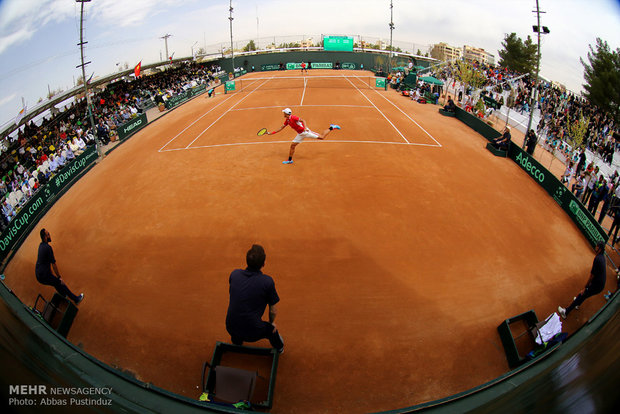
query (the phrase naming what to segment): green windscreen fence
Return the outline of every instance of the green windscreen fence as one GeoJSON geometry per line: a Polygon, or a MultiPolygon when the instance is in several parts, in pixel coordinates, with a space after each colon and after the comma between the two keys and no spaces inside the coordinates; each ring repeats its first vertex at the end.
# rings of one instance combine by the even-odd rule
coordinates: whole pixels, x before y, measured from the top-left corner
{"type": "Polygon", "coordinates": [[[607,234],[593,216],[565,185],[562,184],[559,179],[546,169],[534,158],[512,142],[508,156],[518,165],[550,195],[566,213],[570,217],[593,247],[600,241],[606,241],[607,234]]]}
{"type": "MultiPolygon", "coordinates": [[[[528,175],[550,195],[566,213],[593,247],[598,242],[607,240],[607,234],[597,221],[581,202],[557,178],[534,158],[512,142],[508,154],[509,158],[522,168],[528,175]]],[[[502,135],[481,119],[457,107],[455,117],[464,123],[484,137],[489,141],[502,135]]]]}
{"type": "Polygon", "coordinates": [[[466,111],[459,107],[456,107],[456,118],[467,125],[473,129],[488,140],[491,140],[502,135],[499,132],[482,120],[474,115],[466,111]]]}

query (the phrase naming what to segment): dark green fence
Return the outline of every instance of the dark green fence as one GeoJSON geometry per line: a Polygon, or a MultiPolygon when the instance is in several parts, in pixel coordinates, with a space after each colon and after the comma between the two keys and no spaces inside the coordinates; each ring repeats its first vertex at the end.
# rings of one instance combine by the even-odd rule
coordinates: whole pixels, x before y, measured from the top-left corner
{"type": "MultiPolygon", "coordinates": [[[[607,240],[607,234],[596,220],[574,195],[549,171],[516,144],[510,143],[509,158],[519,165],[524,171],[554,199],[573,221],[593,247],[599,241],[607,240]]],[[[481,119],[457,107],[455,117],[490,141],[502,135],[481,119]]]]}
{"type": "Polygon", "coordinates": [[[206,85],[200,85],[194,88],[186,90],[168,99],[165,103],[166,109],[170,109],[183,103],[197,95],[204,93],[206,90],[206,85]]]}
{"type": "Polygon", "coordinates": [[[607,234],[596,220],[591,214],[566,186],[563,185],[559,179],[546,169],[535,159],[517,145],[511,142],[509,153],[509,158],[513,160],[518,165],[555,200],[574,222],[593,247],[598,241],[606,241],[607,234]]]}
{"type": "Polygon", "coordinates": [[[456,107],[456,118],[477,132],[488,140],[493,140],[491,139],[497,138],[502,135],[499,132],[482,120],[474,115],[466,111],[459,107],[456,107]]]}
{"type": "Polygon", "coordinates": [[[131,135],[143,128],[148,124],[147,118],[145,113],[141,113],[135,118],[120,126],[117,130],[118,136],[121,141],[124,140],[131,135]]]}

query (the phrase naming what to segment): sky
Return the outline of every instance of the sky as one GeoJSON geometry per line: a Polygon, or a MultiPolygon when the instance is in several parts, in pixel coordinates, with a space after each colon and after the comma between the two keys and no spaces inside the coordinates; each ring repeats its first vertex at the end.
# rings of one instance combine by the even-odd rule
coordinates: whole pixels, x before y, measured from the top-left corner
{"type": "MultiPolygon", "coordinates": [[[[187,56],[201,47],[209,51],[230,45],[229,0],[92,0],[85,4],[84,38],[86,45],[87,76],[105,76],[127,66],[132,69],[140,60],[144,65],[165,59],[165,43],[162,37],[168,34],[168,52],[176,58],[187,56]]],[[[81,74],[79,42],[80,34],[80,4],[72,0],[0,0],[0,128],[12,122],[22,107],[22,97],[28,108],[33,108],[48,92],[72,88],[81,74]]],[[[536,0],[393,0],[394,45],[426,52],[431,44],[442,42],[459,47],[465,45],[484,48],[499,60],[498,51],[505,36],[513,32],[524,40],[530,35],[536,41],[532,28],[536,21],[536,0]]],[[[288,42],[313,36],[315,43],[322,35],[348,35],[390,41],[390,0],[233,0],[233,41],[241,48],[252,38],[262,47],[270,37],[290,36],[288,42]]],[[[583,91],[583,68],[579,58],[587,59],[589,45],[595,46],[597,36],[607,42],[613,51],[620,47],[620,0],[539,0],[542,25],[550,28],[550,33],[542,36],[541,51],[541,76],[561,83],[576,93],[583,91]]]]}

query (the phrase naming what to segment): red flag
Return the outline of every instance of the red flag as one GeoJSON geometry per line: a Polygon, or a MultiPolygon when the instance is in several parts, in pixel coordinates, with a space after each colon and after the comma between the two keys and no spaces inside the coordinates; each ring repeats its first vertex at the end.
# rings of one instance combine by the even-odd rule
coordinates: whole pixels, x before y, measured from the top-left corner
{"type": "Polygon", "coordinates": [[[141,67],[141,61],[135,66],[134,71],[135,76],[137,79],[140,75],[141,67]]]}

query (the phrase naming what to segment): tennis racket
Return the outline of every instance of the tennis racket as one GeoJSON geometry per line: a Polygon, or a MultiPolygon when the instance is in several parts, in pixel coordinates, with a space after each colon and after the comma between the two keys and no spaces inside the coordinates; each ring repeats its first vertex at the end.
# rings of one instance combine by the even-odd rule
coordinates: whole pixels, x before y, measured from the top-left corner
{"type": "Polygon", "coordinates": [[[268,134],[268,130],[265,128],[261,128],[263,129],[260,129],[257,133],[258,136],[262,136],[268,134]]]}

